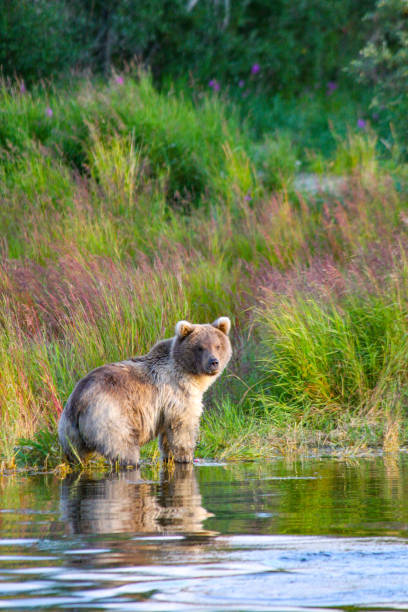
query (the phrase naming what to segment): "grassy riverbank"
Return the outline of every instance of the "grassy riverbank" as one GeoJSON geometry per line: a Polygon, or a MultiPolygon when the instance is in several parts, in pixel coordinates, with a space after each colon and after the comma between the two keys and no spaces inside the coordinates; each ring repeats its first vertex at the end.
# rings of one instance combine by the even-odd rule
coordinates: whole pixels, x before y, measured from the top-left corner
{"type": "Polygon", "coordinates": [[[352,105],[324,135],[331,143],[325,152],[307,149],[296,126],[255,138],[250,116],[244,123],[235,108],[216,94],[157,93],[148,77],[116,77],[105,85],[81,80],[68,91],[43,90],[33,94],[4,86],[0,91],[1,200],[0,325],[0,360],[1,454],[5,462],[59,461],[55,433],[58,416],[75,382],[94,366],[146,352],[157,339],[172,335],[175,322],[182,318],[204,323],[226,313],[233,319],[234,358],[229,370],[208,394],[198,450],[198,456],[255,457],[307,447],[341,447],[382,446],[393,449],[407,441],[408,215],[404,168],[397,165],[395,149],[382,146],[368,124],[355,129],[359,110],[352,105]],[[329,191],[297,192],[295,177],[299,170],[337,174],[329,191]],[[389,148],[388,159],[378,159],[389,148]],[[346,134],[347,116],[351,126],[346,134]]]}

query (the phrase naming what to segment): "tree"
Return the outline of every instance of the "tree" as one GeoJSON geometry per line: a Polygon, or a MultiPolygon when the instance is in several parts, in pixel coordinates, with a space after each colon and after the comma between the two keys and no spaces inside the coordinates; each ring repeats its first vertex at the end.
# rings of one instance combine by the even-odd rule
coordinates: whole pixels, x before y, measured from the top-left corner
{"type": "Polygon", "coordinates": [[[350,72],[356,75],[359,81],[373,87],[372,106],[387,122],[391,121],[396,128],[399,141],[403,144],[408,135],[408,0],[378,0],[374,10],[366,15],[365,19],[369,24],[369,36],[365,45],[361,50],[357,59],[351,63],[350,72]]]}

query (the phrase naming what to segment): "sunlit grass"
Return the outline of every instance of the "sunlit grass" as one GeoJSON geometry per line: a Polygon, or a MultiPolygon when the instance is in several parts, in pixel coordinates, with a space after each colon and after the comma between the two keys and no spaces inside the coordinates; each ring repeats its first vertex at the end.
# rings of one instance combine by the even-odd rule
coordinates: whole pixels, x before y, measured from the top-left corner
{"type": "MultiPolygon", "coordinates": [[[[100,85],[87,80],[69,92],[44,91],[26,95],[3,86],[0,92],[1,194],[0,321],[0,446],[4,462],[58,467],[63,461],[56,438],[56,424],[63,406],[76,381],[95,366],[147,352],[156,341],[172,335],[177,319],[207,322],[226,314],[233,320],[234,359],[228,371],[207,395],[197,454],[206,457],[250,459],[307,448],[382,446],[388,450],[406,442],[406,395],[408,267],[406,187],[400,178],[397,187],[378,162],[376,136],[370,131],[353,131],[336,141],[333,155],[321,169],[345,175],[344,184],[334,193],[303,195],[292,192],[299,146],[289,131],[274,132],[256,144],[236,113],[218,97],[204,97],[197,103],[180,94],[156,92],[148,76],[100,85]]],[[[142,451],[146,461],[158,456],[156,442],[142,451]]]]}

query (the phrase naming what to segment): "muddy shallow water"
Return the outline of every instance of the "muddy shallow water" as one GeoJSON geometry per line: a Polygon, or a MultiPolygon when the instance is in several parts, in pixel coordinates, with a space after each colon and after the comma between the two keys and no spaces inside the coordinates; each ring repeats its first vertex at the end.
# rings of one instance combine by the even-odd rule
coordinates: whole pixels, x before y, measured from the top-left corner
{"type": "Polygon", "coordinates": [[[51,475],[3,477],[0,481],[0,609],[101,610],[334,610],[408,610],[408,455],[402,455],[341,460],[325,458],[228,465],[199,463],[191,467],[179,467],[172,473],[149,468],[116,474],[71,476],[62,481],[51,475]]]}

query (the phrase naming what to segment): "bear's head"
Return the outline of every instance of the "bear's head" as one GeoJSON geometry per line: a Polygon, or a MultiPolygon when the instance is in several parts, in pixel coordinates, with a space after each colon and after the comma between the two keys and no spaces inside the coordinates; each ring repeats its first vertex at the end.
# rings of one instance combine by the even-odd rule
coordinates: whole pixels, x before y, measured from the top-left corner
{"type": "Polygon", "coordinates": [[[193,324],[186,321],[179,321],[176,326],[176,335],[173,341],[172,352],[173,358],[177,366],[183,373],[199,377],[205,377],[209,386],[215,378],[221,374],[232,356],[231,344],[228,336],[231,325],[229,317],[221,317],[211,324],[193,324]]]}

